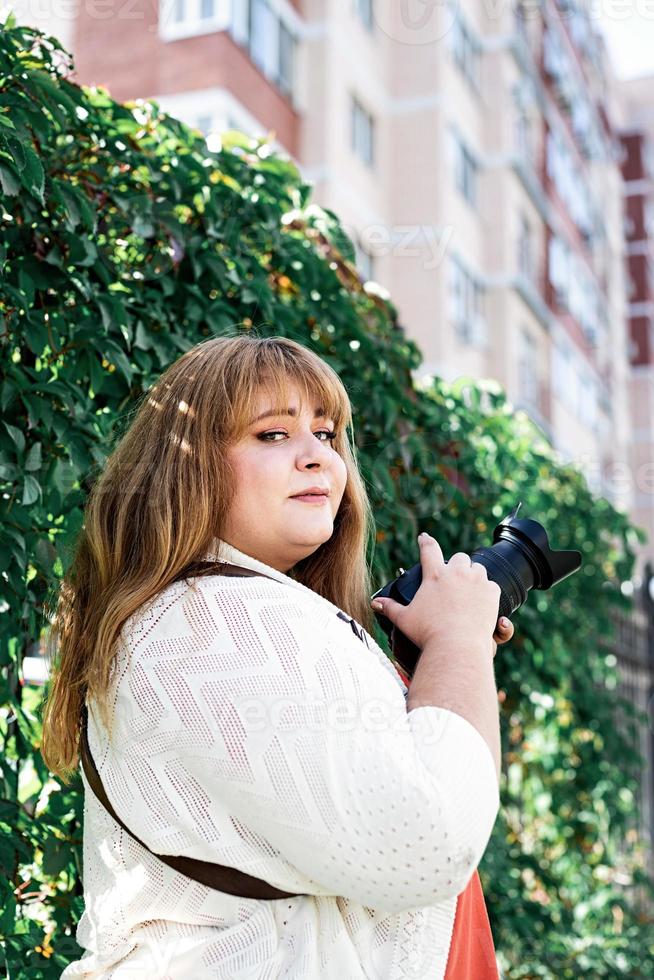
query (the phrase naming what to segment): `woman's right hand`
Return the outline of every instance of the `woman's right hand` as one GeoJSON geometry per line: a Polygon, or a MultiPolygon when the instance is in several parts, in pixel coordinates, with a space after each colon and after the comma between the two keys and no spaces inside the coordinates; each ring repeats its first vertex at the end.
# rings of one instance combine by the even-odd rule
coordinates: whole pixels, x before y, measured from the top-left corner
{"type": "Polygon", "coordinates": [[[455,553],[446,564],[439,542],[425,532],[418,537],[422,572],[422,582],[410,603],[406,606],[388,597],[373,601],[373,607],[381,600],[383,614],[410,640],[422,650],[430,642],[438,643],[439,647],[467,647],[477,639],[490,648],[498,617],[501,586],[488,578],[486,568],[480,563],[472,562],[469,556],[462,552],[455,553]]]}

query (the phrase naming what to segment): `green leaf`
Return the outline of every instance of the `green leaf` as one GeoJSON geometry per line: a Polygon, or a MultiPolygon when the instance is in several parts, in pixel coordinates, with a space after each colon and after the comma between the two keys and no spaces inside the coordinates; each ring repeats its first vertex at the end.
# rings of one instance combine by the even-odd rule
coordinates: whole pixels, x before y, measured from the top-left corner
{"type": "Polygon", "coordinates": [[[59,107],[65,109],[71,120],[76,118],[76,104],[64,91],[64,87],[62,83],[51,78],[44,70],[32,70],[27,73],[29,82],[43,96],[48,107],[62,124],[67,124],[68,120],[65,114],[59,111],[59,107]]]}
{"type": "Polygon", "coordinates": [[[4,413],[15,397],[16,396],[17,388],[13,382],[6,379],[0,388],[0,408],[4,413]]]}
{"type": "Polygon", "coordinates": [[[112,360],[128,382],[131,382],[133,375],[133,368],[124,352],[119,350],[114,350],[111,356],[112,360]]]}
{"type": "Polygon", "coordinates": [[[25,341],[32,352],[37,355],[41,355],[49,342],[48,334],[46,325],[43,323],[41,314],[34,310],[26,317],[27,321],[25,333],[25,341]]]}
{"type": "Polygon", "coordinates": [[[153,238],[155,234],[155,227],[150,217],[143,215],[137,215],[133,222],[133,229],[134,233],[145,239],[153,238]]]}
{"type": "Polygon", "coordinates": [[[0,163],[0,185],[4,194],[8,196],[15,196],[19,193],[21,185],[20,179],[17,174],[5,164],[0,163]]]}
{"type": "Polygon", "coordinates": [[[28,506],[36,502],[41,497],[41,487],[39,483],[34,477],[27,475],[24,479],[23,493],[22,502],[23,506],[28,506]]]}
{"type": "Polygon", "coordinates": [[[5,934],[13,932],[17,904],[15,896],[10,890],[2,896],[2,910],[0,914],[0,933],[5,934]]]}
{"type": "Polygon", "coordinates": [[[25,438],[22,432],[17,428],[4,421],[5,428],[6,428],[16,447],[19,454],[23,453],[25,446],[25,438]]]}
{"type": "Polygon", "coordinates": [[[79,266],[86,267],[93,266],[98,256],[96,244],[88,237],[71,236],[69,240],[69,252],[68,259],[69,263],[79,266]]]}
{"type": "Polygon", "coordinates": [[[98,297],[97,302],[101,312],[102,320],[103,324],[106,329],[110,329],[115,325],[125,322],[126,316],[124,308],[118,299],[108,294],[105,294],[98,297]]]}
{"type": "Polygon", "coordinates": [[[25,297],[26,303],[28,307],[33,305],[35,292],[33,280],[31,278],[23,269],[21,269],[18,276],[19,286],[25,297]]]}
{"type": "Polygon", "coordinates": [[[58,876],[66,867],[70,859],[70,844],[60,840],[53,836],[49,836],[44,842],[43,847],[43,870],[45,874],[54,877],[58,876]]]}
{"type": "Polygon", "coordinates": [[[44,194],[45,176],[42,164],[34,150],[24,144],[23,149],[25,156],[25,166],[19,170],[21,182],[26,189],[36,197],[42,203],[44,203],[44,194]]]}
{"type": "Polygon", "coordinates": [[[151,346],[151,338],[149,333],[142,321],[139,321],[136,326],[134,338],[134,346],[142,350],[148,350],[151,346]]]}
{"type": "Polygon", "coordinates": [[[61,457],[56,460],[53,468],[51,478],[53,484],[64,498],[73,488],[78,476],[77,472],[70,460],[61,457]]]}
{"type": "Polygon", "coordinates": [[[42,460],[41,449],[41,443],[35,443],[30,449],[26,457],[24,464],[24,468],[28,471],[35,471],[40,469],[42,460]]]}
{"type": "Polygon", "coordinates": [[[95,394],[101,392],[105,376],[105,372],[95,352],[89,350],[89,368],[91,384],[93,390],[95,394]]]}
{"type": "Polygon", "coordinates": [[[6,146],[10,153],[19,172],[26,166],[26,156],[24,147],[18,139],[10,138],[6,142],[6,146]]]}

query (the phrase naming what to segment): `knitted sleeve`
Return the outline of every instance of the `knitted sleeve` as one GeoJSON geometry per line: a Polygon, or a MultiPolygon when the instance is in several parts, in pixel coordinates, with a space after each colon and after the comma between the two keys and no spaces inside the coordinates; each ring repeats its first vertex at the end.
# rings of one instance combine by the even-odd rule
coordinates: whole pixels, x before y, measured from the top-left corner
{"type": "MultiPolygon", "coordinates": [[[[194,590],[172,588],[171,597],[127,630],[115,699],[115,739],[102,776],[111,801],[130,828],[156,852],[181,853],[229,865],[220,846],[226,824],[279,855],[302,876],[306,888],[314,894],[338,895],[390,912],[434,904],[460,894],[483,856],[498,810],[499,795],[493,757],[484,739],[466,719],[443,707],[420,707],[407,713],[403,687],[380,648],[368,649],[324,602],[314,602],[311,595],[269,579],[200,578],[194,590]]],[[[289,887],[282,874],[273,884],[289,887]]]]}

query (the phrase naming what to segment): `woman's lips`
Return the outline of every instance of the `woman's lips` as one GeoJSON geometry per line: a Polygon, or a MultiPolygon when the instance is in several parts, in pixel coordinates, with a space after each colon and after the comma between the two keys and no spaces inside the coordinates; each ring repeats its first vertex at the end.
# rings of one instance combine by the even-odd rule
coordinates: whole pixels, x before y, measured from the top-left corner
{"type": "Polygon", "coordinates": [[[292,496],[291,499],[316,505],[322,505],[326,503],[328,499],[327,494],[308,494],[304,495],[292,496]]]}

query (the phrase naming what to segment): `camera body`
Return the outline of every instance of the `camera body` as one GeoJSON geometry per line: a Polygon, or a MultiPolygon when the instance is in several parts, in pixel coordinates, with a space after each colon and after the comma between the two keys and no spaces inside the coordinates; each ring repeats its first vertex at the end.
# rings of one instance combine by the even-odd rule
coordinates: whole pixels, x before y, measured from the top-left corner
{"type": "MultiPolygon", "coordinates": [[[[582,554],[577,550],[554,551],[550,547],[546,530],[535,520],[516,517],[522,502],[518,502],[511,513],[494,528],[492,546],[478,548],[470,555],[471,561],[485,565],[488,579],[496,582],[501,588],[498,618],[511,616],[526,600],[530,589],[547,590],[582,567],[582,554]]],[[[376,619],[389,638],[397,661],[408,677],[412,676],[421,651],[380,612],[375,612],[376,619]]],[[[422,566],[417,563],[377,591],[372,597],[389,597],[404,605],[408,605],[422,583],[422,566]]]]}

